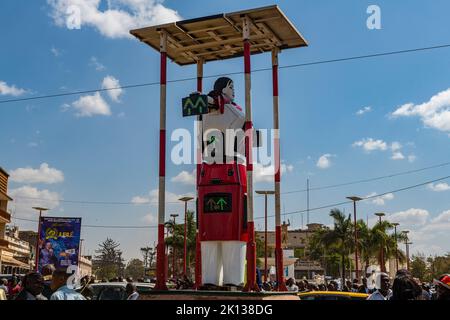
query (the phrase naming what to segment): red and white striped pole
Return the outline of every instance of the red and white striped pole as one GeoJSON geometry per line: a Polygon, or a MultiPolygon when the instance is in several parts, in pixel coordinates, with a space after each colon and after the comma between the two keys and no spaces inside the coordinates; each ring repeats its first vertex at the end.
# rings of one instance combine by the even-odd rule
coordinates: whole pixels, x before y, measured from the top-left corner
{"type": "Polygon", "coordinates": [[[256,282],[256,248],[254,227],[253,204],[253,162],[252,157],[253,135],[252,113],[251,104],[251,59],[250,36],[250,22],[248,17],[244,17],[243,22],[244,61],[245,75],[245,139],[246,161],[247,185],[247,212],[248,216],[247,229],[248,233],[247,254],[247,282],[244,288],[244,291],[259,291],[259,288],[256,282]]]}
{"type": "MultiPolygon", "coordinates": [[[[195,274],[195,289],[199,289],[202,285],[201,248],[200,238],[199,231],[199,221],[197,221],[196,236],[195,274]]],[[[202,120],[202,115],[198,116],[197,135],[196,165],[197,173],[197,197],[198,195],[198,186],[201,168],[202,160],[202,147],[203,145],[202,128],[201,124],[202,120]]],[[[197,91],[201,93],[203,85],[203,67],[204,61],[200,59],[197,63],[197,91]]],[[[197,215],[197,219],[199,218],[197,215]]],[[[197,199],[198,202],[198,196],[197,199]]]]}
{"type": "Polygon", "coordinates": [[[160,76],[160,130],[159,153],[159,183],[158,214],[158,234],[157,257],[157,265],[155,290],[168,290],[166,283],[166,268],[165,245],[164,233],[165,211],[165,176],[166,154],[166,95],[167,73],[167,33],[163,30],[160,34],[160,53],[161,57],[160,76]]]}
{"type": "Polygon", "coordinates": [[[278,75],[278,57],[279,49],[277,48],[272,50],[272,64],[273,86],[273,110],[274,124],[273,122],[274,130],[274,151],[275,171],[274,175],[275,189],[275,224],[276,228],[275,231],[276,241],[275,255],[276,263],[277,289],[279,291],[288,291],[284,280],[283,251],[281,245],[282,240],[281,229],[281,210],[280,189],[281,175],[280,146],[279,123],[279,108],[278,75]]]}

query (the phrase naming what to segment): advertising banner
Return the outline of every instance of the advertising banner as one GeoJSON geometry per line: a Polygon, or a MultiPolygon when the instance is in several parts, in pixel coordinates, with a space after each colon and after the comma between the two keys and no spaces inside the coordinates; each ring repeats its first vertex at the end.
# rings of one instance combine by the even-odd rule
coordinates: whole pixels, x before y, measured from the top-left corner
{"type": "Polygon", "coordinates": [[[81,226],[81,218],[41,217],[40,223],[39,246],[39,257],[38,264],[40,272],[45,265],[52,265],[57,268],[67,267],[71,265],[78,265],[78,260],[81,226]]]}

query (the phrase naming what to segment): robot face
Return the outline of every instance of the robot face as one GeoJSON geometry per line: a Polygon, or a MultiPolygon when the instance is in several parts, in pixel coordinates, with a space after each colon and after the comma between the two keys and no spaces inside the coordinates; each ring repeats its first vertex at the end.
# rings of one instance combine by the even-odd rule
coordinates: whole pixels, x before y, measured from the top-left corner
{"type": "Polygon", "coordinates": [[[233,81],[229,81],[227,85],[222,91],[222,92],[226,98],[227,97],[230,101],[234,101],[235,96],[234,87],[233,81]]]}

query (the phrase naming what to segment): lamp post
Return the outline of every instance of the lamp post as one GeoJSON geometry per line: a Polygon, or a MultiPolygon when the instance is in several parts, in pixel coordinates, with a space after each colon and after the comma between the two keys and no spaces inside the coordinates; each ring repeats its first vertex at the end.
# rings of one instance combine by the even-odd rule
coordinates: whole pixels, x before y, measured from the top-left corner
{"type": "Polygon", "coordinates": [[[396,266],[396,273],[398,270],[398,249],[397,232],[397,226],[400,224],[398,223],[392,223],[392,224],[394,227],[395,246],[395,250],[396,266]]]}
{"type": "Polygon", "coordinates": [[[354,231],[355,251],[355,275],[359,282],[359,272],[358,253],[358,244],[357,225],[357,221],[356,206],[356,202],[362,200],[362,198],[355,196],[351,196],[346,198],[349,199],[354,202],[353,203],[354,215],[354,231]]]}
{"type": "Polygon", "coordinates": [[[178,200],[185,202],[184,203],[185,208],[184,225],[184,248],[183,267],[183,275],[186,276],[187,272],[186,273],[187,269],[187,202],[192,200],[195,198],[191,197],[183,197],[178,200]]]}
{"type": "Polygon", "coordinates": [[[41,229],[41,222],[42,212],[48,211],[49,210],[48,208],[40,207],[32,207],[32,209],[39,211],[38,229],[37,234],[37,238],[35,252],[35,271],[38,271],[39,253],[39,244],[41,229]]]}
{"type": "Polygon", "coordinates": [[[409,246],[414,243],[406,241],[405,243],[406,247],[407,264],[407,270],[409,271],[410,258],[409,255],[409,246]]]}
{"type": "MultiPolygon", "coordinates": [[[[380,259],[381,267],[380,265],[381,272],[385,272],[384,252],[384,240],[383,240],[381,246],[380,255],[380,259]]],[[[385,217],[385,213],[379,212],[374,214],[379,217],[379,222],[381,228],[382,218],[384,215],[385,217]]]]}
{"type": "Polygon", "coordinates": [[[409,272],[409,244],[412,244],[410,243],[409,242],[408,235],[410,231],[409,230],[405,230],[401,232],[405,235],[405,236],[406,256],[406,261],[407,267],[406,267],[409,272]]]}
{"type": "Polygon", "coordinates": [[[173,256],[172,263],[172,267],[173,277],[176,278],[175,273],[175,235],[176,221],[176,217],[180,216],[177,214],[172,214],[170,215],[173,219],[173,226],[172,241],[172,245],[173,253],[172,251],[173,256]]]}
{"type": "Polygon", "coordinates": [[[267,196],[270,195],[274,195],[276,191],[262,190],[257,190],[259,191],[254,191],[258,194],[263,194],[265,198],[265,231],[264,241],[265,239],[264,248],[264,281],[267,282],[268,275],[267,256],[268,235],[267,232],[267,196]]]}

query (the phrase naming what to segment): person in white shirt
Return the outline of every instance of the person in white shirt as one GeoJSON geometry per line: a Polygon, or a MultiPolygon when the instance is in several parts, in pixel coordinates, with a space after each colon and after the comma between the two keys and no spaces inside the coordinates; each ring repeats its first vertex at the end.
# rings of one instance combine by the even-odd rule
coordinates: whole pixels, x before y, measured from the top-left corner
{"type": "Polygon", "coordinates": [[[299,292],[299,288],[298,287],[295,283],[295,280],[293,278],[289,278],[286,283],[286,284],[288,291],[293,292],[299,292]]]}
{"type": "Polygon", "coordinates": [[[127,300],[138,300],[139,296],[139,294],[137,291],[136,285],[135,284],[130,282],[131,283],[127,283],[126,288],[127,296],[128,294],[127,300]]]}
{"type": "Polygon", "coordinates": [[[369,300],[388,300],[390,299],[392,295],[392,291],[390,288],[390,280],[388,274],[384,273],[379,273],[377,276],[377,289],[366,299],[369,300]]]}
{"type": "Polygon", "coordinates": [[[50,300],[87,300],[83,295],[79,293],[73,288],[73,284],[68,284],[68,280],[71,275],[72,274],[68,273],[66,268],[62,268],[54,271],[52,276],[51,289],[55,292],[51,295],[50,300]]]}

